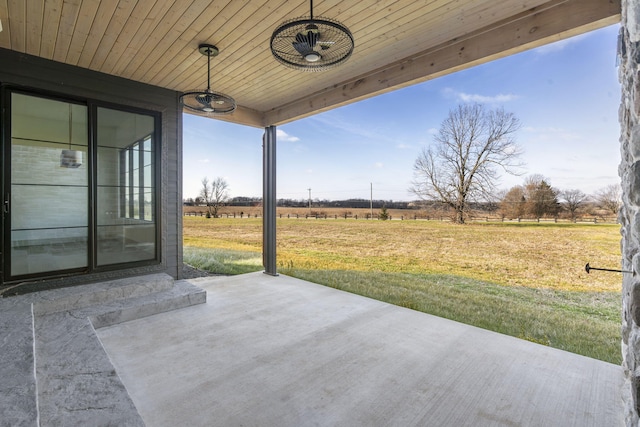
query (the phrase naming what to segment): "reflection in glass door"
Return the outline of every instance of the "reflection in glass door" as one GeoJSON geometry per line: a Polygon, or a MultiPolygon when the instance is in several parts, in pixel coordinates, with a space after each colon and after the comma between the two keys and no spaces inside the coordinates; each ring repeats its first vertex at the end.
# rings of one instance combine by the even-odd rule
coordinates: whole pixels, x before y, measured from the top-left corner
{"type": "Polygon", "coordinates": [[[11,277],[36,275],[49,272],[88,268],[89,193],[88,176],[88,139],[87,106],[11,92],[11,140],[9,153],[10,175],[10,186],[5,188],[10,204],[7,214],[10,245],[10,260],[9,273],[11,277]]]}
{"type": "Polygon", "coordinates": [[[155,260],[157,252],[156,237],[157,229],[155,191],[156,193],[155,130],[154,116],[99,107],[97,111],[97,179],[96,240],[97,244],[96,263],[98,267],[123,263],[155,260]]]}

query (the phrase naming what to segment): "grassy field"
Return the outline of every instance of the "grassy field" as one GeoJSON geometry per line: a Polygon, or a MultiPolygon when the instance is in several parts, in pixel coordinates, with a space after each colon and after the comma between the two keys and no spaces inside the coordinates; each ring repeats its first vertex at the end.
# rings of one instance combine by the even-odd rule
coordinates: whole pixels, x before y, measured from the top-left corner
{"type": "MultiPolygon", "coordinates": [[[[444,222],[414,221],[299,220],[283,219],[278,221],[278,269],[282,273],[533,341],[615,363],[620,363],[620,298],[621,278],[619,274],[599,272],[586,273],[583,266],[588,262],[597,267],[614,268],[619,267],[619,225],[533,223],[511,224],[494,223],[459,226],[444,222]]],[[[185,260],[201,268],[232,274],[261,269],[262,224],[260,219],[214,219],[184,217],[185,260]]]]}

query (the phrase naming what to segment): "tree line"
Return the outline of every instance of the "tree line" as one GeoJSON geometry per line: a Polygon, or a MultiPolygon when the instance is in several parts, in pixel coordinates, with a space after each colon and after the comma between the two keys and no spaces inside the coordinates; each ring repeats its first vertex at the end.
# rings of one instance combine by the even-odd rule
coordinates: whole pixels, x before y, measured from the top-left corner
{"type": "Polygon", "coordinates": [[[564,214],[573,220],[586,213],[593,216],[612,215],[617,215],[621,202],[619,185],[609,185],[598,190],[590,196],[578,189],[559,190],[551,186],[548,180],[540,175],[532,175],[525,180],[524,184],[515,186],[505,192],[499,203],[499,212],[503,218],[513,219],[518,218],[532,218],[555,217],[564,214]]]}
{"type": "MultiPolygon", "coordinates": [[[[523,164],[519,161],[523,151],[514,138],[521,125],[516,115],[500,109],[490,110],[479,104],[462,104],[451,110],[434,137],[434,143],[423,149],[414,162],[414,181],[409,190],[425,202],[438,203],[453,212],[452,221],[463,224],[470,215],[473,205],[479,203],[492,204],[498,194],[497,183],[501,172],[520,176],[523,164]]],[[[515,186],[499,197],[499,208],[503,217],[516,218],[531,217],[535,218],[556,217],[564,208],[574,220],[581,208],[589,203],[616,215],[621,202],[619,186],[606,187],[590,197],[578,189],[560,191],[552,187],[549,181],[540,175],[532,175],[521,185],[515,186]]]]}
{"type": "MultiPolygon", "coordinates": [[[[501,193],[496,186],[501,172],[520,176],[523,164],[520,160],[522,149],[516,142],[515,135],[522,124],[514,114],[501,109],[490,110],[479,104],[463,104],[450,111],[434,138],[434,143],[423,149],[414,162],[414,179],[409,191],[419,197],[419,202],[397,202],[381,200],[351,199],[340,201],[316,200],[312,203],[316,207],[331,207],[393,209],[418,208],[450,212],[453,222],[462,224],[469,218],[473,210],[498,211],[503,219],[556,217],[562,212],[567,212],[571,219],[575,219],[587,206],[612,215],[617,214],[621,201],[619,186],[613,185],[603,188],[590,197],[579,189],[557,190],[543,175],[530,175],[523,183],[501,193]]],[[[230,198],[228,194],[229,185],[222,177],[210,181],[206,177],[201,180],[202,187],[198,198],[187,200],[187,204],[207,206],[207,216],[216,216],[220,207],[226,204],[253,206],[261,205],[261,198],[230,198]]],[[[291,207],[311,207],[312,200],[279,199],[276,206],[291,207]]]]}
{"type": "MultiPolygon", "coordinates": [[[[552,186],[549,180],[541,175],[533,175],[526,178],[522,184],[500,191],[488,201],[468,201],[468,213],[496,215],[506,219],[529,218],[552,218],[562,216],[574,220],[584,215],[603,217],[615,216],[620,206],[620,186],[610,185],[602,188],[589,195],[578,189],[561,190],[552,186]]],[[[452,215],[454,211],[437,200],[396,201],[379,199],[375,200],[356,198],[340,200],[313,199],[311,204],[314,209],[323,208],[367,209],[371,207],[377,210],[395,209],[428,211],[435,215],[452,215]]],[[[183,201],[185,206],[206,206],[208,215],[217,215],[221,206],[252,207],[262,207],[262,197],[249,197],[243,196],[215,198],[200,196],[194,198],[188,198],[183,201]]],[[[279,198],[276,203],[277,207],[300,208],[309,208],[309,199],[279,198]]],[[[216,194],[210,190],[207,194],[216,194]]]]}
{"type": "MultiPolygon", "coordinates": [[[[320,207],[325,208],[368,208],[381,209],[384,207],[388,209],[417,209],[421,207],[420,201],[400,201],[377,199],[372,200],[355,198],[351,199],[338,200],[320,199],[316,198],[311,201],[312,207],[316,208],[320,207]]],[[[221,198],[216,202],[215,198],[209,198],[208,203],[206,197],[200,196],[183,200],[184,206],[206,206],[211,205],[213,214],[213,205],[222,206],[235,206],[258,207],[262,206],[262,197],[250,197],[242,196],[221,198]]],[[[279,198],[276,203],[277,207],[282,207],[305,208],[309,207],[309,199],[303,199],[279,198]]]]}

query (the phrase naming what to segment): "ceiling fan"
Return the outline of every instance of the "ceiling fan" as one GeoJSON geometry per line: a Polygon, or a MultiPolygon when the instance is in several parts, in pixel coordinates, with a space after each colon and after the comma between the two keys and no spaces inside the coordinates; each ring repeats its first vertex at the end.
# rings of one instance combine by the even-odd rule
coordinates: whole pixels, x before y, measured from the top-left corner
{"type": "Polygon", "coordinates": [[[212,56],[217,56],[219,51],[216,46],[208,44],[200,44],[198,49],[201,54],[207,56],[207,88],[204,90],[195,90],[184,92],[180,97],[181,104],[187,109],[195,112],[219,115],[232,113],[236,108],[236,103],[234,99],[227,95],[217,92],[211,90],[210,85],[210,60],[212,56]]]}
{"type": "Polygon", "coordinates": [[[328,18],[313,18],[313,0],[310,0],[310,17],[285,21],[273,32],[270,43],[272,53],[277,60],[290,68],[306,71],[321,71],[331,68],[344,62],[351,56],[354,48],[354,40],[350,31],[339,22],[328,18]]]}

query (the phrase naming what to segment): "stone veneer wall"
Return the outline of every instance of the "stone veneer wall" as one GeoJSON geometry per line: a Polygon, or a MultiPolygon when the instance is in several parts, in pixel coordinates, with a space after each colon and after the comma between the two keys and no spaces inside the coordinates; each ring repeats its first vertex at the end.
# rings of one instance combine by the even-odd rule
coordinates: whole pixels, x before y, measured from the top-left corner
{"type": "MultiPolygon", "coordinates": [[[[619,117],[621,129],[621,163],[619,169],[622,185],[623,202],[619,216],[622,226],[622,269],[640,272],[640,3],[636,0],[622,0],[622,26],[620,32],[619,59],[619,77],[622,88],[622,96],[619,117]]],[[[623,280],[622,344],[623,364],[626,379],[623,394],[625,405],[625,420],[627,425],[636,427],[639,423],[640,401],[640,274],[625,274],[623,280]]]]}

